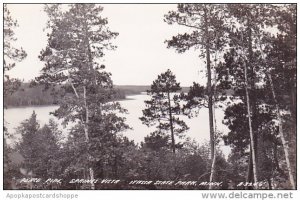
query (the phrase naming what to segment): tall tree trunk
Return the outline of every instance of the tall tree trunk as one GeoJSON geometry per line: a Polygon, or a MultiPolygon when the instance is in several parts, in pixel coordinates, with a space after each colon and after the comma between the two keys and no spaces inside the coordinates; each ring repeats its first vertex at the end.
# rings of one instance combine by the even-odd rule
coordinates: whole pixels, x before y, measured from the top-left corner
{"type": "MultiPolygon", "coordinates": [[[[87,70],[94,74],[93,81],[94,92],[95,90],[96,92],[96,75],[94,71],[93,65],[93,61],[91,49],[88,36],[88,28],[87,21],[84,21],[85,41],[86,49],[88,57],[87,70]]],[[[87,104],[86,95],[86,86],[84,86],[84,101],[86,112],[86,120],[84,128],[85,132],[86,139],[87,145],[89,141],[88,131],[89,115],[89,109],[87,104]]],[[[94,178],[94,171],[92,167],[89,168],[90,179],[92,180],[91,183],[91,189],[95,190],[95,186],[93,182],[94,178]]],[[[89,155],[88,162],[89,160],[89,164],[91,164],[91,155],[89,155]]],[[[85,17],[85,13],[84,11],[84,15],[85,17]]],[[[97,93],[96,94],[97,96],[97,93]]]]}
{"type": "Polygon", "coordinates": [[[208,28],[208,22],[207,11],[205,7],[204,12],[204,19],[205,27],[206,43],[206,51],[207,77],[207,84],[208,100],[209,118],[210,137],[211,155],[211,160],[213,160],[214,154],[214,133],[213,114],[213,97],[211,83],[211,69],[210,50],[210,44],[208,28]]]}
{"type": "MultiPolygon", "coordinates": [[[[205,7],[204,11],[204,15],[205,33],[206,39],[205,43],[206,47],[206,55],[207,75],[207,87],[208,99],[209,119],[210,139],[210,150],[211,150],[210,154],[211,162],[212,160],[210,179],[212,182],[215,171],[215,139],[213,115],[213,96],[211,82],[211,69],[210,50],[210,44],[208,27],[209,23],[208,25],[207,9],[205,7]]],[[[212,186],[210,186],[209,189],[212,189],[212,186]]]]}
{"type": "MultiPolygon", "coordinates": [[[[84,104],[86,111],[86,121],[84,122],[82,117],[81,119],[82,124],[83,122],[84,129],[85,139],[88,144],[89,139],[88,132],[89,115],[89,110],[87,105],[86,94],[86,86],[84,86],[83,97],[84,95],[84,104]]],[[[79,98],[79,96],[76,89],[73,84],[69,75],[68,74],[68,79],[77,98],[79,98]]],[[[94,172],[92,168],[89,168],[90,175],[90,179],[93,180],[94,178],[94,172]]],[[[94,183],[91,183],[91,189],[95,189],[95,187],[94,183]]],[[[88,160],[90,163],[90,157],[89,155],[88,160]]]]}
{"type": "Polygon", "coordinates": [[[171,103],[170,94],[169,92],[167,93],[168,97],[168,104],[169,116],[170,126],[171,134],[172,146],[172,150],[174,154],[175,152],[175,142],[174,133],[173,120],[172,116],[171,103]]]}
{"type": "MultiPolygon", "coordinates": [[[[214,155],[213,155],[211,168],[210,177],[210,182],[211,184],[214,180],[216,169],[215,171],[216,163],[216,148],[215,150],[214,148],[214,155]]],[[[209,188],[210,190],[214,188],[212,183],[211,185],[210,183],[209,188]]],[[[214,142],[214,146],[215,149],[215,146],[216,146],[214,142]]]]}
{"type": "MultiPolygon", "coordinates": [[[[249,104],[251,117],[251,122],[252,128],[251,126],[253,138],[252,151],[250,146],[250,152],[254,152],[252,153],[255,154],[255,158],[252,157],[252,159],[256,159],[254,160],[256,161],[251,163],[252,167],[252,173],[254,177],[256,173],[256,179],[257,181],[259,176],[258,171],[258,167],[257,163],[259,159],[257,157],[257,152],[259,151],[257,146],[258,144],[258,134],[257,130],[258,130],[257,116],[258,112],[257,107],[257,99],[255,87],[256,74],[252,63],[253,63],[253,47],[252,41],[253,43],[252,33],[251,16],[250,18],[247,14],[247,37],[248,41],[247,43],[248,55],[247,70],[249,69],[252,76],[252,77],[249,81],[248,76],[248,70],[247,73],[247,78],[248,80],[247,87],[250,86],[251,90],[249,91],[248,89],[249,104]],[[256,172],[254,172],[254,167],[256,168],[256,172]],[[251,101],[250,99],[251,96],[251,101]]],[[[251,182],[256,180],[253,176],[252,181],[248,181],[251,182]]]]}
{"type": "MultiPolygon", "coordinates": [[[[86,86],[83,87],[84,104],[86,112],[86,119],[84,125],[84,129],[86,142],[88,145],[89,139],[88,129],[89,117],[89,109],[87,103],[86,90],[86,86]]],[[[95,185],[93,181],[94,179],[94,171],[92,167],[91,168],[90,166],[89,171],[91,182],[91,189],[95,190],[95,185]]],[[[91,157],[92,156],[88,155],[88,161],[90,165],[91,162],[91,157]]]]}
{"type": "MultiPolygon", "coordinates": [[[[255,90],[255,72],[252,64],[253,60],[252,35],[251,16],[250,18],[249,13],[247,13],[247,20],[246,24],[247,40],[248,38],[247,45],[248,54],[247,56],[248,62],[244,61],[243,63],[244,67],[245,89],[246,97],[247,110],[248,120],[250,139],[250,151],[248,171],[247,182],[252,182],[252,179],[255,184],[258,180],[257,161],[256,157],[257,147],[257,131],[256,133],[257,127],[256,119],[257,113],[257,102],[255,90]],[[249,67],[252,77],[252,78],[249,82],[248,78],[248,67],[249,67]],[[249,94],[251,91],[251,101],[249,96],[249,94]],[[248,91],[250,87],[252,90],[248,91]],[[253,175],[253,177],[250,176],[253,175]],[[250,161],[251,158],[251,163],[250,161]]],[[[242,45],[244,45],[244,37],[242,32],[242,45]]],[[[256,187],[257,186],[252,187],[255,189],[256,187]]]]}
{"type": "Polygon", "coordinates": [[[86,90],[86,86],[84,86],[83,89],[84,103],[86,114],[86,119],[84,125],[85,139],[87,143],[89,140],[88,130],[89,116],[89,110],[87,104],[86,90]]]}
{"type": "Polygon", "coordinates": [[[289,153],[289,149],[287,141],[285,139],[283,131],[282,122],[279,106],[276,96],[273,84],[271,73],[268,71],[267,70],[267,75],[269,80],[272,93],[272,94],[276,109],[277,121],[278,119],[279,133],[280,137],[284,150],[285,158],[288,170],[289,178],[290,183],[292,187],[292,189],[296,189],[296,187],[292,170],[290,162],[289,153]]]}
{"type": "MultiPolygon", "coordinates": [[[[256,184],[258,180],[257,179],[257,169],[256,156],[255,152],[254,137],[252,127],[251,111],[250,104],[249,96],[248,85],[247,68],[247,66],[245,62],[243,62],[244,64],[244,71],[245,85],[246,101],[247,107],[248,123],[249,127],[250,141],[250,152],[252,157],[253,167],[253,172],[254,184],[256,184]]],[[[256,188],[256,186],[253,187],[256,188]]]]}
{"type": "MultiPolygon", "coordinates": [[[[252,152],[252,148],[250,144],[250,151],[248,165],[248,169],[247,173],[246,182],[250,183],[253,182],[253,165],[252,152]]],[[[251,186],[247,186],[246,189],[253,189],[253,187],[251,186]]]]}
{"type": "MultiPolygon", "coordinates": [[[[213,141],[214,147],[213,151],[214,153],[212,161],[210,177],[210,183],[212,183],[214,180],[215,175],[216,171],[215,169],[216,165],[216,160],[217,154],[216,149],[217,143],[216,139],[217,141],[216,131],[217,133],[216,115],[215,103],[216,95],[216,86],[217,82],[216,77],[216,68],[217,52],[215,52],[215,61],[214,76],[214,80],[212,94],[213,92],[213,100],[212,104],[213,112],[214,133],[214,137],[213,141]]],[[[210,190],[215,188],[214,187],[213,184],[211,184],[209,186],[209,187],[210,190]]]]}

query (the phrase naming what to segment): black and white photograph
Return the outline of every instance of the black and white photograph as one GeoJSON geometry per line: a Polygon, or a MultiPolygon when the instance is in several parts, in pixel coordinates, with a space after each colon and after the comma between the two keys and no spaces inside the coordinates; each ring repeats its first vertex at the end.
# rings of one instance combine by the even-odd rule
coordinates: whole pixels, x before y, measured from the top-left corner
{"type": "Polygon", "coordinates": [[[13,3],[3,3],[3,144],[3,190],[218,190],[297,190],[297,4],[293,3],[108,3],[48,3],[31,4],[13,3]]]}

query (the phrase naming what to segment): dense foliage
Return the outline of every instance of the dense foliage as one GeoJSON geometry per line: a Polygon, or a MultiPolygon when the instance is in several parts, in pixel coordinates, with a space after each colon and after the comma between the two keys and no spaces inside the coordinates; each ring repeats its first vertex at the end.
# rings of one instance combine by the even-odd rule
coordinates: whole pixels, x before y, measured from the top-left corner
{"type": "Polygon", "coordinates": [[[15,78],[10,78],[10,76],[5,73],[15,67],[16,63],[21,61],[26,58],[27,55],[25,51],[21,48],[16,48],[14,43],[17,39],[14,30],[18,25],[17,21],[12,18],[9,9],[7,8],[7,4],[3,4],[3,38],[4,42],[3,49],[3,69],[4,75],[3,92],[6,96],[13,93],[18,88],[20,84],[20,80],[15,78]]]}
{"type": "Polygon", "coordinates": [[[150,143],[162,143],[161,146],[165,146],[170,145],[173,152],[175,154],[175,149],[180,147],[180,143],[176,143],[175,137],[182,138],[182,133],[186,132],[189,129],[185,122],[178,117],[175,117],[181,114],[182,107],[180,104],[180,95],[175,93],[181,92],[180,83],[177,82],[175,77],[169,68],[167,71],[159,75],[157,79],[153,83],[150,90],[147,91],[148,95],[152,96],[150,100],[145,101],[146,107],[143,111],[143,115],[140,119],[143,123],[148,126],[152,126],[156,125],[156,131],[152,132],[150,136],[146,138],[146,144],[155,145],[150,143]]]}
{"type": "MultiPolygon", "coordinates": [[[[245,177],[245,181],[251,183],[250,187],[258,188],[256,182],[267,181],[269,188],[295,188],[295,135],[295,124],[296,60],[296,22],[295,13],[296,5],[246,4],[179,4],[176,11],[171,11],[164,17],[167,23],[188,27],[186,33],[178,35],[167,41],[167,47],[174,47],[178,53],[183,53],[193,48],[199,50],[199,56],[206,59],[207,77],[207,91],[195,82],[186,98],[189,102],[185,105],[189,114],[191,108],[199,108],[207,105],[209,109],[211,141],[211,153],[214,149],[214,136],[213,109],[216,105],[215,101],[223,102],[225,110],[225,117],[223,122],[230,130],[228,134],[223,137],[225,144],[232,146],[231,162],[239,162],[238,174],[245,177]],[[213,57],[215,62],[210,61],[213,57]],[[215,80],[212,84],[213,76],[215,80]]],[[[212,163],[212,173],[214,168],[212,163]]]]}
{"type": "MultiPolygon", "coordinates": [[[[179,54],[194,49],[198,51],[200,59],[205,58],[205,65],[207,76],[207,85],[203,86],[195,82],[187,91],[183,91],[174,74],[169,70],[159,75],[149,88],[117,88],[113,85],[112,76],[100,62],[106,51],[117,48],[111,41],[119,35],[109,30],[107,19],[101,16],[103,8],[95,4],[79,4],[63,5],[46,5],[45,10],[50,19],[48,23],[49,32],[47,45],[38,58],[45,63],[41,76],[36,78],[36,86],[32,88],[25,84],[18,91],[19,84],[12,84],[13,89],[4,88],[5,101],[17,105],[23,105],[55,103],[60,107],[52,114],[63,121],[63,126],[71,122],[75,125],[63,136],[56,123],[52,121],[41,127],[35,112],[18,127],[17,132],[21,137],[18,143],[4,126],[4,189],[184,189],[295,189],[296,185],[296,20],[296,4],[271,5],[267,4],[179,4],[176,11],[170,11],[164,18],[168,24],[188,27],[187,31],[179,34],[166,41],[168,48],[174,48],[179,54]],[[137,144],[122,135],[121,132],[130,128],[130,124],[126,124],[126,109],[122,108],[116,99],[129,93],[147,89],[150,99],[146,103],[140,119],[148,127],[155,126],[155,131],[146,136],[141,144],[137,144]],[[187,137],[189,128],[179,115],[196,116],[199,109],[208,108],[210,139],[208,144],[199,144],[187,137]],[[217,128],[215,109],[224,109],[223,124],[229,128],[229,133],[221,133],[217,128]],[[231,152],[226,159],[222,152],[221,142],[231,147],[231,152]],[[187,184],[188,180],[197,184],[187,184]],[[35,178],[44,179],[39,182],[35,178]]],[[[13,39],[13,28],[17,24],[11,17],[5,4],[4,55],[12,58],[12,62],[4,61],[4,72],[12,68],[15,61],[21,61],[27,55],[24,51],[13,48],[10,43],[13,39]]],[[[7,75],[5,81],[11,80],[7,75]]]]}

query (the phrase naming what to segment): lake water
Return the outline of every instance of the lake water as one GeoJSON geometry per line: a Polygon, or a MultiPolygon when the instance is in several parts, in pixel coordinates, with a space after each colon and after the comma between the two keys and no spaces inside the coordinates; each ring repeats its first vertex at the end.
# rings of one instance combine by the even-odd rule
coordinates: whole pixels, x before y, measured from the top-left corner
{"type": "MultiPolygon", "coordinates": [[[[127,123],[132,129],[125,132],[122,134],[138,143],[144,140],[144,137],[148,135],[154,129],[142,124],[142,123],[139,119],[142,115],[142,111],[145,107],[144,101],[150,97],[146,95],[142,94],[140,95],[127,96],[127,100],[120,101],[120,103],[123,107],[127,109],[129,114],[125,115],[127,119],[127,123]]],[[[50,118],[55,119],[59,124],[60,122],[53,116],[49,113],[58,108],[58,106],[36,106],[32,107],[28,107],[10,108],[4,110],[4,115],[5,125],[10,133],[15,133],[17,128],[21,122],[30,117],[33,111],[37,114],[37,118],[39,122],[42,126],[48,122],[50,118]]],[[[197,142],[201,144],[209,141],[209,129],[208,108],[203,108],[199,111],[199,115],[197,117],[189,119],[188,117],[183,116],[179,117],[184,120],[190,128],[185,134],[186,136],[196,140],[197,142]]],[[[226,126],[222,124],[222,120],[224,116],[224,112],[220,109],[216,109],[216,113],[217,129],[225,134],[229,131],[226,126]]],[[[221,144],[220,144],[223,151],[226,156],[230,153],[230,148],[221,144]]],[[[69,127],[64,127],[60,125],[60,127],[66,134],[69,127]]]]}

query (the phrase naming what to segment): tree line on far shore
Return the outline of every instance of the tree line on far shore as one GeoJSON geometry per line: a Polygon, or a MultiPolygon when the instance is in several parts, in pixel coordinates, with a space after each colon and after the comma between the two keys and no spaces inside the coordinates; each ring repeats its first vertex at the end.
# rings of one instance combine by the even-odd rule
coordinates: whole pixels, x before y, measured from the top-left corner
{"type": "MultiPolygon", "coordinates": [[[[43,85],[36,85],[29,83],[21,82],[19,88],[10,95],[5,96],[4,102],[4,106],[8,107],[8,108],[12,107],[35,106],[57,105],[60,97],[57,92],[58,88],[54,86],[46,90],[43,85]]],[[[126,99],[126,96],[131,95],[141,94],[142,92],[146,92],[149,86],[126,86],[121,86],[115,85],[115,92],[114,96],[115,100],[121,100],[126,99]]]]}

